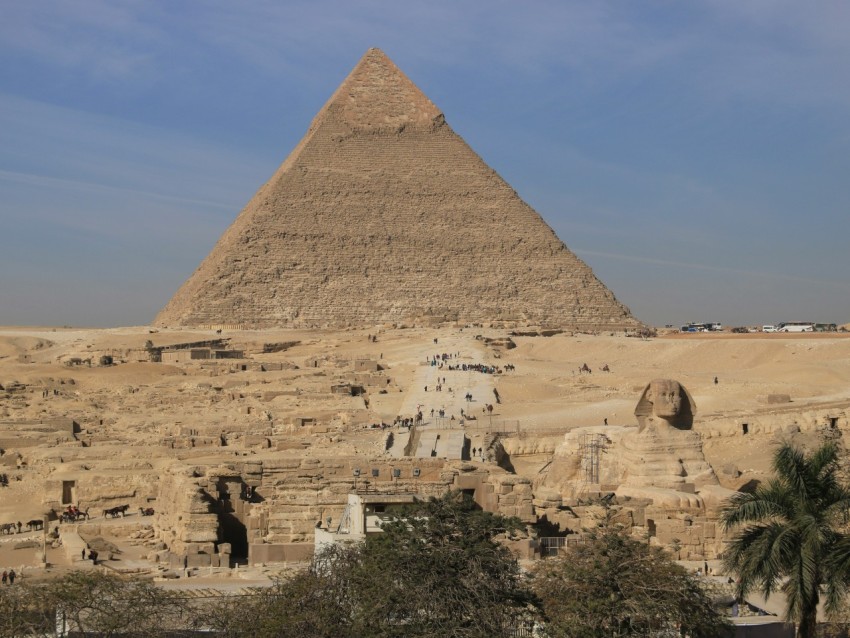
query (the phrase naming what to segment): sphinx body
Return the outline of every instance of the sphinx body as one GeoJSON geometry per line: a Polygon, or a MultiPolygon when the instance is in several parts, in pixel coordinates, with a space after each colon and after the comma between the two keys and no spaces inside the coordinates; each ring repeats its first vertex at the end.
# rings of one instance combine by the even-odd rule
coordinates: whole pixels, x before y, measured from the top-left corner
{"type": "Polygon", "coordinates": [[[579,453],[582,436],[604,436],[607,442],[605,454],[600,462],[599,484],[614,487],[618,495],[651,499],[656,505],[678,509],[704,509],[720,502],[726,494],[704,456],[701,438],[692,428],[696,405],[688,391],[677,380],[655,379],[646,386],[636,407],[637,426],[617,426],[581,428],[568,433],[556,453],[550,473],[542,483],[542,487],[554,487],[567,497],[576,495],[582,480],[582,460],[579,453]]]}
{"type": "Polygon", "coordinates": [[[711,467],[705,460],[700,435],[692,430],[693,416],[696,410],[693,399],[684,387],[676,381],[665,379],[655,379],[647,385],[635,411],[638,421],[638,428],[623,437],[621,444],[621,459],[625,469],[621,484],[637,487],[654,487],[692,493],[706,485],[717,485],[718,481],[711,467]]]}

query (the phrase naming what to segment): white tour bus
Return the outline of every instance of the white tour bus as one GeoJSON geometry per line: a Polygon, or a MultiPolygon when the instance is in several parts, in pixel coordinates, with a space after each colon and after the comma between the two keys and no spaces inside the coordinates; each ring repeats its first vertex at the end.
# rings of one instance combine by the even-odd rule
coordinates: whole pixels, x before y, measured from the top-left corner
{"type": "Polygon", "coordinates": [[[778,332],[814,332],[814,325],[810,322],[785,322],[780,324],[776,327],[778,332]]]}

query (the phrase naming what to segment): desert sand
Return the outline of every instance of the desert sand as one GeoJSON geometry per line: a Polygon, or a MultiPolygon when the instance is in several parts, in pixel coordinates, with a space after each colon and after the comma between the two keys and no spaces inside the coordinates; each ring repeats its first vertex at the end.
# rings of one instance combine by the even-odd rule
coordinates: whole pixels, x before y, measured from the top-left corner
{"type": "Polygon", "coordinates": [[[850,337],[841,333],[793,335],[672,334],[644,340],[619,333],[512,337],[509,328],[467,326],[426,329],[211,331],[138,327],[107,329],[0,328],[0,472],[8,475],[8,487],[0,487],[0,524],[23,522],[22,533],[0,535],[0,565],[23,567],[35,577],[49,569],[91,566],[80,560],[83,547],[104,547],[109,568],[134,573],[188,573],[182,567],[232,574],[234,564],[262,571],[303,560],[311,552],[315,523],[341,517],[350,491],[433,494],[452,488],[469,489],[485,508],[522,518],[529,526],[531,547],[535,536],[579,532],[594,498],[623,486],[588,483],[572,474],[581,463],[576,432],[608,432],[601,475],[622,476],[623,451],[618,447],[619,433],[636,430],[635,404],[650,380],[672,378],[685,387],[697,406],[693,426],[718,483],[683,500],[616,496],[636,530],[654,529],[659,544],[676,544],[683,559],[713,559],[722,547],[722,535],[713,528],[718,490],[748,489],[769,476],[769,458],[776,441],[787,438],[809,446],[827,436],[840,438],[847,429],[850,400],[850,337]],[[242,358],[165,363],[151,361],[151,351],[207,341],[242,358]],[[90,520],[61,524],[55,519],[71,505],[89,511],[90,520]],[[681,530],[665,533],[661,515],[674,527],[687,519],[693,538],[683,543],[681,530]],[[394,424],[398,417],[414,419],[418,411],[423,415],[415,434],[394,424]],[[51,536],[26,529],[26,522],[45,519],[51,536]],[[257,493],[253,501],[236,501],[236,494],[248,485],[257,493]],[[449,366],[491,366],[495,372],[449,370],[449,366]],[[102,510],[128,504],[125,516],[108,517],[102,510]],[[143,517],[138,510],[149,506],[155,515],[143,517]],[[363,470],[355,486],[354,469],[363,470]]]}

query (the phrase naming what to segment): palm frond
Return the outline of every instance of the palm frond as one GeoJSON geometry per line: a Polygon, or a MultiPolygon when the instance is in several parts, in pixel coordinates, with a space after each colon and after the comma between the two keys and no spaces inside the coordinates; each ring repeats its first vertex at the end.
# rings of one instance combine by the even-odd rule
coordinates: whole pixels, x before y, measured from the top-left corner
{"type": "Polygon", "coordinates": [[[774,478],[751,494],[738,494],[728,500],[721,513],[720,521],[727,529],[740,526],[723,555],[725,567],[739,576],[739,595],[758,588],[766,597],[777,590],[779,583],[787,598],[786,619],[797,621],[812,618],[822,591],[829,614],[837,610],[850,589],[850,535],[846,532],[850,517],[850,488],[844,484],[839,472],[838,449],[834,443],[826,443],[809,455],[788,443],[783,443],[776,451],[773,461],[774,478]]]}
{"type": "Polygon", "coordinates": [[[789,518],[793,516],[794,510],[792,496],[786,486],[776,481],[771,481],[768,485],[759,487],[754,493],[737,493],[730,497],[721,512],[720,521],[725,529],[729,529],[743,523],[759,522],[777,518],[789,518]]]}

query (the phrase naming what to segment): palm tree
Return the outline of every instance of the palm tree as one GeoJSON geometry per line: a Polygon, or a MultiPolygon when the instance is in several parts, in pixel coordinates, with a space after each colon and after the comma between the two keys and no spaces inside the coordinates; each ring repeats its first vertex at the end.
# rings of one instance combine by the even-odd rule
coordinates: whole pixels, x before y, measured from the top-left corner
{"type": "Polygon", "coordinates": [[[737,595],[741,598],[750,590],[760,590],[766,598],[778,590],[787,597],[786,620],[798,623],[798,637],[807,638],[815,636],[817,608],[823,592],[828,615],[836,613],[846,591],[850,562],[850,536],[845,533],[850,493],[839,477],[838,448],[833,442],[826,442],[809,456],[787,442],[780,445],[773,459],[774,478],[751,493],[737,493],[728,500],[721,514],[721,522],[726,529],[739,528],[723,556],[725,567],[739,576],[737,595]]]}

